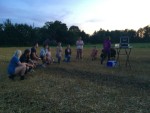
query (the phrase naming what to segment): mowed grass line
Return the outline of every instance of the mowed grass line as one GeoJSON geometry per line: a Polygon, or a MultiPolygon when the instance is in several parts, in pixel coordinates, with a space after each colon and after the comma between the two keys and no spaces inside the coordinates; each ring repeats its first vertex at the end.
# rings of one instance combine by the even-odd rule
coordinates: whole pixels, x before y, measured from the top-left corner
{"type": "MultiPolygon", "coordinates": [[[[2,54],[6,54],[9,49],[10,55],[1,60],[0,61],[5,63],[0,64],[1,69],[0,88],[0,113],[59,113],[97,113],[150,113],[150,76],[149,78],[150,72],[149,58],[150,52],[149,48],[134,48],[131,54],[131,59],[132,69],[128,68],[125,68],[125,57],[121,55],[121,66],[114,68],[107,68],[106,65],[101,65],[99,59],[95,61],[91,61],[90,57],[91,48],[85,48],[84,53],[84,57],[83,61],[75,61],[75,48],[73,48],[73,55],[72,62],[68,64],[67,63],[55,64],[51,65],[44,69],[40,68],[35,70],[37,72],[28,75],[26,80],[22,81],[19,80],[19,77],[16,77],[15,81],[11,81],[7,78],[6,69],[8,62],[16,48],[4,48],[5,51],[2,51],[2,54]]],[[[53,57],[55,55],[55,48],[52,48],[53,57]]],[[[25,50],[22,47],[21,50],[25,50]]]]}

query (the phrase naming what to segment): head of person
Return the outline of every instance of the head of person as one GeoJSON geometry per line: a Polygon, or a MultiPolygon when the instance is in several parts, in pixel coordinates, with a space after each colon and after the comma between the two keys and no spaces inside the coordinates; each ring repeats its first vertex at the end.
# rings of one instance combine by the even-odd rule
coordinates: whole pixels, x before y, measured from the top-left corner
{"type": "Polygon", "coordinates": [[[58,46],[61,46],[61,42],[58,42],[58,46]]]}
{"type": "Polygon", "coordinates": [[[49,45],[48,44],[44,44],[43,48],[44,47],[46,49],[50,48],[49,47],[49,45]]]}
{"type": "Polygon", "coordinates": [[[51,48],[49,47],[46,49],[49,51],[51,51],[51,48]]]}
{"type": "Polygon", "coordinates": [[[79,41],[83,39],[81,38],[80,36],[78,39],[79,41]]]}
{"type": "Polygon", "coordinates": [[[26,56],[30,56],[31,51],[29,50],[31,49],[26,49],[24,52],[25,57],[26,56]]]}
{"type": "Polygon", "coordinates": [[[70,45],[68,43],[67,48],[70,48],[70,45]]]}
{"type": "Polygon", "coordinates": [[[94,49],[97,49],[97,46],[94,46],[94,49]]]}
{"type": "Polygon", "coordinates": [[[38,46],[38,42],[35,42],[34,45],[35,48],[38,48],[39,44],[38,46]]]}
{"type": "Polygon", "coordinates": [[[14,54],[15,57],[20,58],[22,54],[21,50],[16,50],[14,54]]]}
{"type": "Polygon", "coordinates": [[[110,41],[110,37],[108,36],[104,39],[108,41],[109,39],[110,41]]]}

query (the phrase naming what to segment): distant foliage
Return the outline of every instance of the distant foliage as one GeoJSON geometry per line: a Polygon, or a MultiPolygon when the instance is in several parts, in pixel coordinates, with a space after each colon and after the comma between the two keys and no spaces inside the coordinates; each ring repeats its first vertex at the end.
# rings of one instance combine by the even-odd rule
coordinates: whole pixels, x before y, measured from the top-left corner
{"type": "Polygon", "coordinates": [[[39,28],[40,27],[34,27],[30,25],[24,24],[14,24],[10,21],[12,20],[7,19],[4,23],[0,23],[0,46],[28,46],[32,45],[35,41],[37,42],[38,40],[39,44],[43,44],[45,40],[48,40],[50,45],[55,45],[58,43],[56,42],[61,42],[64,44],[71,44],[71,45],[75,44],[75,43],[79,36],[80,38],[81,36],[85,43],[97,44],[102,43],[105,37],[111,37],[112,42],[114,43],[118,43],[119,41],[119,37],[122,36],[129,36],[130,38],[130,42],[135,42],[133,43],[140,42],[150,42],[150,26],[147,26],[143,28],[139,28],[139,30],[138,31],[125,29],[126,30],[116,30],[112,31],[100,29],[99,31],[95,31],[91,36],[83,31],[80,30],[78,26],[74,26],[74,25],[69,28],[68,28],[66,24],[61,22],[62,21],[46,22],[43,27],[39,28]]]}

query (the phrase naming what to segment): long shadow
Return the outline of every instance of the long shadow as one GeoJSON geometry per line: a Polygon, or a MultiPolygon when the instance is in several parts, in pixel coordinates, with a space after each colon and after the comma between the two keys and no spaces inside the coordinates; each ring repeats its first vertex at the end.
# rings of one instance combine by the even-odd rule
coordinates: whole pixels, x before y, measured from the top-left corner
{"type": "Polygon", "coordinates": [[[111,87],[115,86],[116,87],[121,87],[125,88],[126,87],[130,87],[146,90],[150,90],[150,81],[148,80],[143,80],[136,78],[132,76],[131,77],[127,76],[112,75],[111,73],[111,75],[99,73],[93,73],[89,71],[73,70],[68,70],[62,67],[52,67],[48,70],[50,71],[54,71],[52,72],[57,71],[57,72],[59,71],[61,73],[65,73],[59,76],[64,77],[75,78],[77,77],[83,79],[88,80],[97,84],[101,85],[105,85],[111,87]]]}

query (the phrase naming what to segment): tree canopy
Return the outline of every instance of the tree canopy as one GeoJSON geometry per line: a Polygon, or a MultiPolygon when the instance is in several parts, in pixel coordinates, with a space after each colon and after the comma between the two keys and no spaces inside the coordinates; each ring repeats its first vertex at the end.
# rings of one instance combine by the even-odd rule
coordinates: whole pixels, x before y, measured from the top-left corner
{"type": "Polygon", "coordinates": [[[49,40],[50,45],[54,45],[58,42],[62,42],[64,44],[75,44],[75,43],[78,38],[78,37],[82,37],[85,43],[98,44],[102,43],[105,37],[111,37],[112,42],[114,43],[118,43],[121,36],[129,36],[130,38],[130,42],[136,43],[137,42],[150,42],[150,26],[145,26],[144,28],[140,28],[136,31],[132,29],[131,30],[127,29],[123,30],[112,30],[114,31],[105,30],[101,28],[100,29],[99,31],[96,31],[91,35],[88,34],[83,31],[81,31],[79,27],[74,25],[68,28],[66,24],[56,20],[57,21],[49,21],[44,24],[43,27],[36,27],[26,24],[18,24],[16,23],[14,24],[10,21],[12,20],[7,19],[4,23],[0,23],[0,46],[28,46],[32,45],[35,41],[42,45],[45,40],[49,40]]]}

